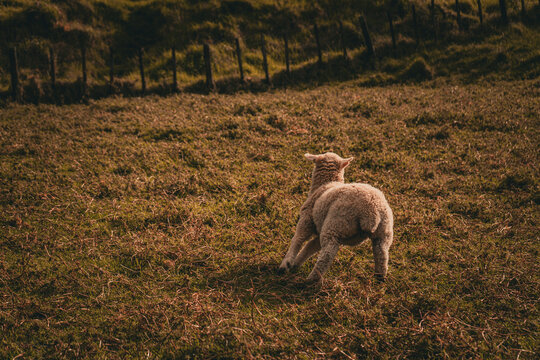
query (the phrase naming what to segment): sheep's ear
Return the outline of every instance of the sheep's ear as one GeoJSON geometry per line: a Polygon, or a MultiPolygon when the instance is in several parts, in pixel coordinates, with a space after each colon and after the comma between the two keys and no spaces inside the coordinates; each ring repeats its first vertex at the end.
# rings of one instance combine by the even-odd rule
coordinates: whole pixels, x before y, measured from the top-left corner
{"type": "Polygon", "coordinates": [[[343,159],[341,163],[341,168],[343,169],[347,167],[352,161],[355,158],[353,157],[349,157],[351,158],[343,159]]]}
{"type": "Polygon", "coordinates": [[[304,155],[307,160],[314,161],[318,158],[318,155],[314,155],[307,153],[304,155]]]}

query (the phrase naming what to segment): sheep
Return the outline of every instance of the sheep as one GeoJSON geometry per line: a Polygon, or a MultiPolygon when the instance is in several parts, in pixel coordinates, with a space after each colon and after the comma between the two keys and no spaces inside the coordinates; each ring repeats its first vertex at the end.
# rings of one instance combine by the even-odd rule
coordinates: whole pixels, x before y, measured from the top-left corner
{"type": "Polygon", "coordinates": [[[393,240],[393,212],[381,191],[367,184],[357,183],[344,184],[344,170],[352,161],[353,157],[345,159],[334,153],[328,152],[320,155],[305,154],[306,159],[314,162],[311,188],[307,199],[301,208],[300,215],[289,249],[279,267],[279,271],[283,272],[300,266],[312,255],[320,250],[315,266],[307,278],[308,282],[320,282],[331,264],[341,245],[353,246],[371,238],[375,265],[375,276],[380,280],[384,280],[387,273],[389,254],[389,249],[393,240]],[[308,240],[307,244],[300,250],[301,246],[308,240]]]}

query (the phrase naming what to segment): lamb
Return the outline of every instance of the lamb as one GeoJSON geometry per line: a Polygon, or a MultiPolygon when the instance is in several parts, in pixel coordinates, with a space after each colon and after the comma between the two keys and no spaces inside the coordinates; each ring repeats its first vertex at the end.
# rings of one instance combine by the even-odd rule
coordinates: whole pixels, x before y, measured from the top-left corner
{"type": "Polygon", "coordinates": [[[316,263],[307,280],[311,282],[321,281],[323,276],[331,264],[341,245],[353,246],[371,238],[375,264],[375,275],[379,280],[384,280],[387,273],[389,254],[389,249],[393,240],[393,213],[381,191],[367,184],[357,183],[344,184],[344,171],[354,158],[344,159],[332,152],[318,155],[304,154],[307,159],[314,162],[315,166],[312,175],[312,182],[309,194],[307,199],[301,208],[299,220],[289,248],[279,268],[280,272],[286,271],[300,266],[312,255],[320,250],[316,263]],[[309,240],[307,244],[300,250],[303,244],[309,240]]]}

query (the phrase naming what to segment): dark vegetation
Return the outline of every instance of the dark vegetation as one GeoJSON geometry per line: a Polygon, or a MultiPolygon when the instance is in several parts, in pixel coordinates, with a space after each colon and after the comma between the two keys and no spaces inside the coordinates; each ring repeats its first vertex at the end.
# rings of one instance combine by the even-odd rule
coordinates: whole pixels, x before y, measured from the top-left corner
{"type": "Polygon", "coordinates": [[[129,96],[139,95],[142,87],[145,93],[168,94],[179,88],[191,92],[206,92],[202,43],[209,43],[212,50],[212,64],[217,91],[228,93],[243,90],[259,91],[269,89],[264,80],[261,52],[261,35],[265,36],[273,87],[313,84],[353,79],[359,74],[372,74],[368,83],[377,84],[424,80],[432,77],[461,74],[471,79],[491,73],[508,78],[534,78],[539,74],[538,31],[539,8],[536,1],[525,1],[525,16],[521,11],[521,2],[507,0],[509,25],[502,23],[498,0],[483,0],[483,22],[479,20],[477,2],[459,1],[459,20],[454,1],[435,1],[433,9],[428,2],[419,3],[403,0],[381,1],[351,1],[323,0],[312,2],[295,1],[291,2],[241,0],[185,1],[159,0],[148,1],[70,0],[45,1],[5,0],[0,12],[1,48],[4,55],[0,57],[0,82],[5,100],[9,94],[9,49],[16,47],[19,62],[22,101],[37,102],[71,103],[89,98],[98,98],[117,93],[129,96]],[[365,15],[374,48],[374,57],[369,56],[359,22],[360,13],[365,15]],[[239,80],[234,40],[239,38],[246,77],[244,83],[239,80]],[[289,40],[291,73],[285,71],[284,36],[289,40]],[[313,24],[317,24],[323,62],[319,64],[313,24]],[[387,11],[393,20],[396,42],[394,50],[390,36],[387,11]],[[55,60],[55,83],[51,79],[51,59],[55,60]],[[85,59],[86,76],[81,71],[83,54],[85,59]],[[145,82],[141,84],[140,66],[144,69],[145,82]],[[417,28],[411,11],[414,4],[417,28]],[[112,79],[110,69],[111,59],[114,66],[112,79]],[[173,80],[173,64],[178,78],[173,80]],[[349,58],[343,59],[343,46],[349,58]],[[172,48],[176,52],[173,63],[172,48]]]}

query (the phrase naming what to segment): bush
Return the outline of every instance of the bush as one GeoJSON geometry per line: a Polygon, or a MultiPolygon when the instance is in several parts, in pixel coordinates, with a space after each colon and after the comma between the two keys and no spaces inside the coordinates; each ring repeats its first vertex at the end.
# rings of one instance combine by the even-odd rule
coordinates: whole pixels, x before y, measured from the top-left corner
{"type": "Polygon", "coordinates": [[[40,102],[43,96],[43,90],[41,80],[35,76],[31,76],[28,81],[23,87],[23,98],[25,102],[30,102],[36,104],[40,102]]]}
{"type": "Polygon", "coordinates": [[[400,78],[402,80],[412,80],[419,81],[428,80],[433,78],[433,70],[422,57],[418,57],[401,73],[400,78]]]}
{"type": "MultiPolygon", "coordinates": [[[[463,14],[469,14],[473,13],[474,10],[472,4],[468,2],[463,1],[459,1],[458,3],[460,11],[463,14]]],[[[455,11],[457,11],[456,6],[454,3],[451,7],[455,11]]]]}

